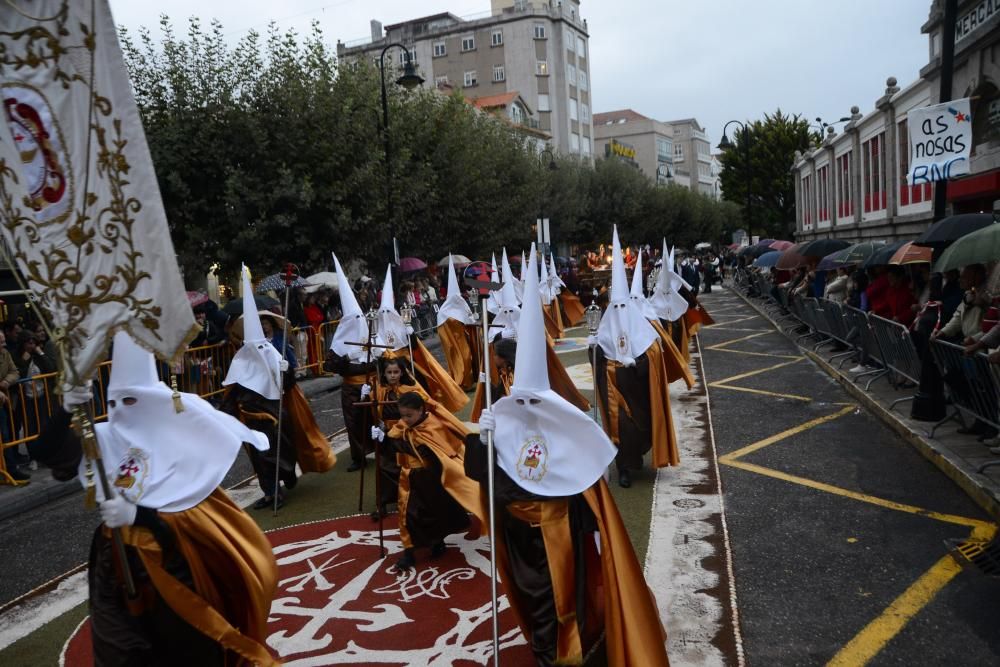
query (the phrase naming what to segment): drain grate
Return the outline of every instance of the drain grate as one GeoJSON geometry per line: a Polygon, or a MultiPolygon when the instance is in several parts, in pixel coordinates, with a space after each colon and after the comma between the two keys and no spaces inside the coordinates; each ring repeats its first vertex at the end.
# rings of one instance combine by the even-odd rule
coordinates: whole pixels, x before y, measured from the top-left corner
{"type": "Polygon", "coordinates": [[[1000,578],[1000,543],[996,540],[989,541],[985,540],[969,540],[951,539],[945,540],[959,564],[968,569],[972,569],[987,576],[1000,578]]]}

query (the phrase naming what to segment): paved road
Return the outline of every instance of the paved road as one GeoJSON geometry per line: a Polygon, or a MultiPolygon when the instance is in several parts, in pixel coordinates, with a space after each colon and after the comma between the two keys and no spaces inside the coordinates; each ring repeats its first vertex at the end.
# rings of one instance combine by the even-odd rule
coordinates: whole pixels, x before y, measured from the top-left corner
{"type": "Polygon", "coordinates": [[[701,344],[732,546],[738,608],[748,664],[766,665],[859,664],[941,664],[986,665],[1000,662],[1000,583],[958,567],[949,555],[945,540],[993,536],[996,526],[960,489],[884,425],[852,402],[845,392],[733,293],[717,292],[702,299],[719,324],[702,331],[701,344]]]}

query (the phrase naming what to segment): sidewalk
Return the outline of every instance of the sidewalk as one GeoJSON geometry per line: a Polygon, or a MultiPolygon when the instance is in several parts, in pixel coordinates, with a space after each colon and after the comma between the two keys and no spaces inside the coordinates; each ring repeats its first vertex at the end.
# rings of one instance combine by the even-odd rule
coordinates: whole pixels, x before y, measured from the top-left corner
{"type": "MultiPolygon", "coordinates": [[[[952,421],[939,427],[931,439],[929,433],[934,424],[909,418],[910,402],[902,402],[890,411],[893,401],[912,396],[914,389],[894,389],[885,377],[875,380],[868,392],[863,388],[870,378],[862,378],[860,383],[855,383],[849,373],[826,361],[832,355],[829,346],[821,347],[818,353],[812,350],[815,339],[805,347],[800,346],[804,354],[840,384],[856,399],[901,436],[964,490],[971,498],[994,518],[1000,520],[1000,465],[980,473],[978,469],[984,462],[1000,460],[1000,456],[991,454],[987,446],[976,441],[975,437],[958,433],[959,422],[952,421]]],[[[738,291],[726,287],[794,342],[798,335],[787,333],[755,302],[738,291]]]]}

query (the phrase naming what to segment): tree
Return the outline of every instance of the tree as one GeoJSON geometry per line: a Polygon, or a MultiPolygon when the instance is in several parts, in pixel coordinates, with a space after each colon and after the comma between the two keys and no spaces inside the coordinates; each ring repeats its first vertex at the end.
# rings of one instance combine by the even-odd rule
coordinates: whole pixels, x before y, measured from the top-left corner
{"type": "Polygon", "coordinates": [[[793,176],[790,171],[796,151],[804,151],[814,146],[815,135],[809,131],[808,121],[797,115],[788,117],[779,110],[771,115],[765,114],[765,118],[749,124],[749,166],[746,157],[746,137],[742,131],[734,132],[732,145],[721,154],[722,169],[720,177],[725,199],[743,207],[743,228],[762,237],[777,237],[790,238],[794,230],[795,201],[793,176]],[[747,175],[748,168],[752,208],[751,219],[746,221],[747,175]]]}

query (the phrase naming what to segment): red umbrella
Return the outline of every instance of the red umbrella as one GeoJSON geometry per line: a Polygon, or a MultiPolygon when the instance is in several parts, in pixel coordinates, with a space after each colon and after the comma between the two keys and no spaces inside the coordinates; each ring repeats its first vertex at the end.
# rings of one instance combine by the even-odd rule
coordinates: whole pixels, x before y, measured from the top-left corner
{"type": "Polygon", "coordinates": [[[192,308],[205,303],[209,301],[209,297],[206,293],[199,291],[187,291],[187,297],[192,308]]]}
{"type": "Polygon", "coordinates": [[[917,246],[910,242],[900,247],[892,257],[889,262],[891,264],[900,265],[904,265],[916,263],[930,263],[932,260],[933,248],[922,246],[917,246]]]}
{"type": "Polygon", "coordinates": [[[776,270],[792,270],[809,263],[809,259],[802,255],[797,251],[809,242],[805,242],[795,244],[783,251],[775,266],[776,270]]]}
{"type": "Polygon", "coordinates": [[[399,271],[403,273],[412,272],[422,270],[427,268],[427,264],[423,260],[413,257],[405,257],[400,260],[399,271]]]}
{"type": "Polygon", "coordinates": [[[781,251],[785,250],[789,248],[795,244],[790,241],[781,240],[777,240],[768,245],[768,247],[781,251]]]}

